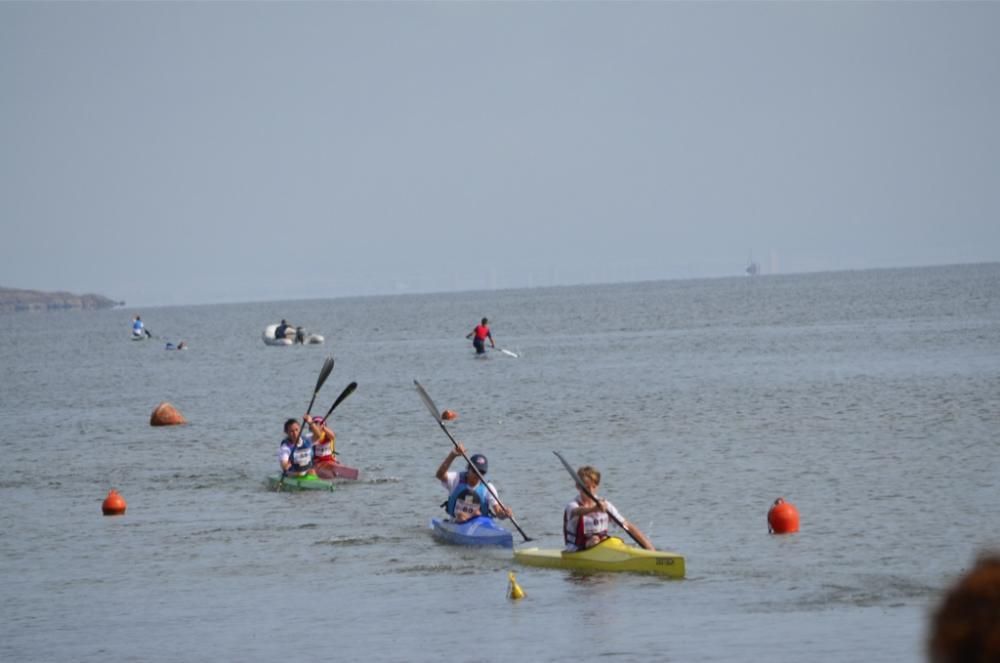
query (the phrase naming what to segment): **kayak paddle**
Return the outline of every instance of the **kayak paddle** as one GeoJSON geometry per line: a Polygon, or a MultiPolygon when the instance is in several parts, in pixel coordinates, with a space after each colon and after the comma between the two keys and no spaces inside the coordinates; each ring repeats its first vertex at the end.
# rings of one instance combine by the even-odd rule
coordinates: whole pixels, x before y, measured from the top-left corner
{"type": "MultiPolygon", "coordinates": [[[[452,442],[456,449],[460,450],[461,454],[471,468],[499,505],[506,510],[506,508],[500,500],[493,488],[486,480],[480,471],[471,461],[464,451],[461,451],[458,443],[444,424],[440,416],[440,412],[426,391],[418,381],[413,380],[419,395],[436,421],[452,442]]],[[[521,535],[525,542],[533,540],[529,538],[512,516],[509,519],[521,535]]]]}

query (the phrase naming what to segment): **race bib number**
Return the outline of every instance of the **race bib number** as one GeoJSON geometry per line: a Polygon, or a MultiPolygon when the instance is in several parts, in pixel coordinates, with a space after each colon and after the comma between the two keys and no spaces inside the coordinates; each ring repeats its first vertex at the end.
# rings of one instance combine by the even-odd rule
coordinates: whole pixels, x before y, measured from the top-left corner
{"type": "Polygon", "coordinates": [[[462,499],[457,501],[455,505],[455,516],[462,515],[471,517],[480,515],[481,511],[480,504],[473,495],[467,495],[462,499]]]}
{"type": "Polygon", "coordinates": [[[312,452],[311,448],[305,447],[300,447],[295,450],[292,456],[294,464],[301,466],[307,465],[311,462],[312,456],[312,452]]]}
{"type": "Polygon", "coordinates": [[[588,535],[607,532],[609,525],[609,518],[607,513],[601,512],[597,512],[583,516],[584,526],[584,534],[588,535]]]}

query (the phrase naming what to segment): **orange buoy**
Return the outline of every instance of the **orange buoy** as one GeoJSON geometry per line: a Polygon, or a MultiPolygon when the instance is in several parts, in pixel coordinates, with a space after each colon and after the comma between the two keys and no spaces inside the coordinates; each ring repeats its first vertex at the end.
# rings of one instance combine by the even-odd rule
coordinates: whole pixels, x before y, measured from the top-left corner
{"type": "Polygon", "coordinates": [[[781,534],[791,533],[799,531],[799,513],[794,505],[779,497],[775,501],[768,512],[767,517],[770,533],[781,534]]]}
{"type": "Polygon", "coordinates": [[[115,489],[111,489],[102,504],[102,511],[105,516],[123,515],[126,511],[127,505],[124,499],[115,489]]]}
{"type": "Polygon", "coordinates": [[[185,419],[176,408],[167,402],[161,402],[154,410],[151,416],[150,425],[155,426],[164,426],[184,424],[187,423],[185,419]]]}
{"type": "Polygon", "coordinates": [[[441,417],[443,420],[450,421],[457,419],[458,415],[455,411],[449,409],[445,409],[442,414],[441,417]]]}

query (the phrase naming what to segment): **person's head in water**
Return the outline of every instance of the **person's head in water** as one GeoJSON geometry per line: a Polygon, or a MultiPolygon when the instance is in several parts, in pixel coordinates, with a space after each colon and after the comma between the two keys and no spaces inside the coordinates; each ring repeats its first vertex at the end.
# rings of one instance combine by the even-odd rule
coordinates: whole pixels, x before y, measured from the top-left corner
{"type": "Polygon", "coordinates": [[[488,320],[485,316],[483,319],[482,317],[481,324],[484,325],[484,326],[488,324],[488,320]]]}

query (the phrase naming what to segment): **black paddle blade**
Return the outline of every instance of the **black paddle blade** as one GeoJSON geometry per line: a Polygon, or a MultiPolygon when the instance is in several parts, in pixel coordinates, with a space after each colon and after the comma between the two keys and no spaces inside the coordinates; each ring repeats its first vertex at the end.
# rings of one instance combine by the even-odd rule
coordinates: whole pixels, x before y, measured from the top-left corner
{"type": "Polygon", "coordinates": [[[564,457],[558,451],[553,451],[565,468],[573,478],[577,486],[589,497],[596,502],[598,500],[582,481],[577,473],[564,457]]]}
{"type": "MultiPolygon", "coordinates": [[[[327,357],[324,362],[319,375],[317,381],[313,394],[306,412],[308,414],[310,413],[318,393],[326,380],[332,371],[334,366],[334,359],[331,357],[327,357]]],[[[305,428],[306,424],[304,417],[303,419],[302,428],[305,428]]]]}
{"type": "Polygon", "coordinates": [[[315,393],[319,391],[324,383],[331,373],[334,367],[334,359],[331,357],[327,357],[324,362],[323,366],[318,377],[315,389],[315,393]]]}
{"type": "Polygon", "coordinates": [[[440,412],[426,391],[418,381],[414,379],[414,383],[418,393],[425,405],[432,414],[435,420],[440,424],[441,424],[440,412]]]}
{"type": "Polygon", "coordinates": [[[352,382],[344,389],[331,406],[325,415],[324,420],[328,419],[332,413],[339,405],[343,401],[355,391],[357,387],[357,382],[352,382]]]}

